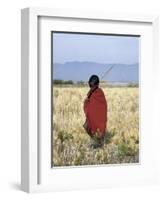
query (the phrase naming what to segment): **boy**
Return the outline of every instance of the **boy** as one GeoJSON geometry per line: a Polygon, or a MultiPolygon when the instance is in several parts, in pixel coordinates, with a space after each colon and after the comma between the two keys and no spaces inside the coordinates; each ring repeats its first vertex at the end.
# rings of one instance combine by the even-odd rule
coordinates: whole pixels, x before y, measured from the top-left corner
{"type": "Polygon", "coordinates": [[[101,88],[99,88],[99,77],[96,75],[92,75],[90,78],[88,84],[89,82],[90,89],[84,102],[84,111],[86,118],[84,125],[83,125],[86,131],[90,136],[90,137],[94,139],[95,143],[93,146],[95,148],[102,147],[103,145],[104,137],[106,132],[107,116],[107,104],[105,96],[101,88]]]}

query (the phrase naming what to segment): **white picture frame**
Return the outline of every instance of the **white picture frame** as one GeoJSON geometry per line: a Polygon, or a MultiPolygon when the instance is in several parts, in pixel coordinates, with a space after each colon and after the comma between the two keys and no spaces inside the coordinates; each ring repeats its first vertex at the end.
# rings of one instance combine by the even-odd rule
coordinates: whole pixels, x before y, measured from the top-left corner
{"type": "Polygon", "coordinates": [[[108,13],[102,12],[85,12],[73,10],[59,10],[43,8],[26,8],[22,9],[21,24],[21,64],[22,68],[21,75],[21,95],[22,101],[21,114],[22,118],[21,129],[21,186],[22,190],[27,192],[48,191],[53,191],[77,189],[107,188],[116,186],[154,184],[158,183],[159,179],[159,151],[157,143],[152,144],[152,137],[158,138],[159,132],[157,125],[157,118],[154,105],[157,101],[158,93],[157,89],[158,63],[158,16],[142,16],[123,14],[108,13]],[[51,154],[50,143],[50,114],[50,87],[49,89],[51,68],[45,68],[44,66],[50,65],[51,60],[50,56],[50,37],[49,32],[55,29],[62,31],[75,31],[84,32],[84,26],[88,32],[110,32],[109,25],[113,33],[124,34],[140,34],[144,39],[141,46],[142,53],[141,58],[141,86],[141,131],[144,131],[141,137],[141,147],[140,163],[136,165],[131,165],[113,166],[105,165],[101,167],[97,166],[91,167],[75,167],[52,169],[50,161],[51,154]],[[153,97],[149,98],[151,94],[149,89],[154,88],[153,97]],[[148,110],[151,107],[152,120],[149,116],[148,110]],[[150,124],[152,128],[146,126],[150,124]],[[149,139],[147,132],[150,133],[149,139]],[[87,27],[90,22],[91,26],[87,27]],[[45,129],[48,134],[45,134],[45,129]],[[46,111],[46,104],[48,109],[46,111]],[[45,117],[42,118],[43,113],[45,117]],[[46,51],[43,49],[49,49],[46,51]]]}

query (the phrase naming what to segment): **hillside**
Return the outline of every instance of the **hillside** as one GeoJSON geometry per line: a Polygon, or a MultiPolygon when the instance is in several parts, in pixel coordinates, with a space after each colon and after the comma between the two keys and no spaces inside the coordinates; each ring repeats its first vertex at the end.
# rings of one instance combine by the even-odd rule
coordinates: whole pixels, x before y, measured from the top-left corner
{"type": "Polygon", "coordinates": [[[104,77],[104,80],[114,82],[131,82],[138,83],[139,75],[139,65],[138,63],[132,64],[116,64],[112,63],[113,64],[104,64],[93,62],[81,62],[76,61],[72,62],[67,62],[63,64],[58,63],[54,63],[53,66],[53,79],[57,79],[68,80],[78,81],[82,80],[83,81],[87,81],[92,74],[96,74],[100,77],[114,64],[114,66],[110,73],[104,77]]]}

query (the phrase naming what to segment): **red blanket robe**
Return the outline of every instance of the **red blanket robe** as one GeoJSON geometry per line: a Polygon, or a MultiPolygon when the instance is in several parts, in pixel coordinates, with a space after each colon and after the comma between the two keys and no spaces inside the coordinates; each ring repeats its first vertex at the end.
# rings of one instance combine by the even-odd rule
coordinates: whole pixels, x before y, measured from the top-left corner
{"type": "Polygon", "coordinates": [[[101,88],[96,88],[90,96],[91,90],[89,91],[87,95],[87,99],[84,102],[84,110],[86,118],[86,121],[88,128],[87,128],[90,135],[92,134],[92,135],[98,132],[103,137],[106,131],[107,115],[107,104],[104,93],[103,92],[101,88]]]}

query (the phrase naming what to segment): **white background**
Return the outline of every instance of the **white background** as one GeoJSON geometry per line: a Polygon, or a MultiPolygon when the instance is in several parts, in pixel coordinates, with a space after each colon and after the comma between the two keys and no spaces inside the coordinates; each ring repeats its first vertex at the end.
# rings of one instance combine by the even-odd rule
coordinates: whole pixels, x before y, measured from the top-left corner
{"type": "MultiPolygon", "coordinates": [[[[153,82],[152,47],[152,26],[148,24],[129,24],[110,22],[105,23],[76,20],[71,21],[52,18],[47,18],[41,17],[39,24],[39,43],[40,47],[39,54],[40,88],[40,120],[40,144],[41,148],[40,159],[40,176],[41,184],[47,186],[48,184],[52,184],[54,188],[58,188],[60,190],[66,190],[74,188],[100,188],[112,186],[122,186],[130,184],[134,185],[144,185],[150,182],[155,182],[157,178],[157,163],[158,147],[157,142],[153,143],[153,138],[157,136],[158,130],[156,133],[157,123],[155,127],[154,119],[158,117],[152,111],[152,117],[148,112],[153,106],[153,99],[151,96],[151,90],[153,86],[152,80],[153,82]],[[121,167],[115,166],[107,166],[101,168],[97,167],[87,167],[75,169],[71,168],[57,170],[57,169],[50,170],[51,158],[49,154],[51,150],[50,139],[51,138],[50,133],[51,121],[50,117],[51,113],[51,103],[50,105],[51,96],[49,88],[51,84],[50,76],[51,70],[49,66],[51,65],[51,47],[50,43],[51,39],[51,30],[59,31],[62,30],[73,32],[75,31],[80,32],[84,30],[88,32],[119,33],[141,35],[141,68],[140,72],[141,76],[141,103],[140,107],[141,123],[140,131],[141,137],[140,155],[141,161],[141,165],[129,165],[121,167]],[[153,126],[149,126],[150,123],[153,126]]],[[[158,94],[154,93],[156,89],[154,89],[153,94],[158,94]]]]}
{"type": "MultiPolygon", "coordinates": [[[[161,175],[160,174],[161,181],[159,186],[155,186],[115,188],[106,190],[86,191],[65,192],[37,194],[30,194],[30,195],[20,191],[20,114],[20,36],[20,8],[29,7],[33,6],[38,7],[68,8],[75,9],[102,10],[113,12],[145,14],[159,14],[160,16],[160,87],[163,87],[163,69],[161,69],[161,65],[163,66],[161,55],[163,51],[163,41],[161,36],[163,35],[163,5],[161,5],[161,0],[134,0],[136,1],[128,0],[98,0],[50,0],[5,0],[0,2],[0,19],[1,23],[0,38],[0,95],[1,93],[0,102],[0,136],[1,134],[0,143],[0,199],[37,199],[80,199],[100,199],[104,198],[113,199],[126,199],[124,200],[133,199],[141,199],[145,198],[149,200],[152,199],[163,199],[163,174],[161,169],[161,175]]],[[[163,132],[163,124],[161,120],[163,117],[163,97],[163,88],[162,91],[160,89],[160,99],[158,99],[159,109],[158,115],[160,116],[160,121],[158,121],[158,126],[160,126],[160,133],[163,132]]],[[[161,168],[163,170],[163,148],[161,147],[161,168]]],[[[160,144],[157,145],[163,146],[163,136],[160,134],[160,144]]],[[[155,138],[153,138],[153,142],[155,142],[155,138]]]]}

